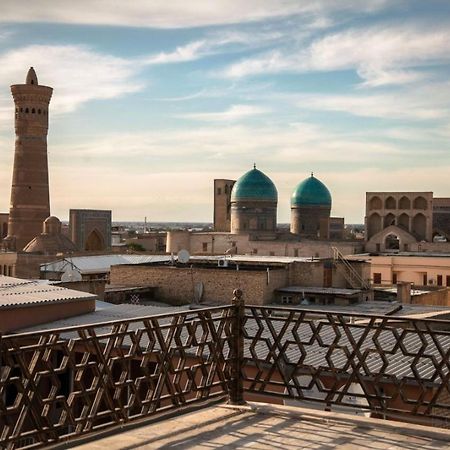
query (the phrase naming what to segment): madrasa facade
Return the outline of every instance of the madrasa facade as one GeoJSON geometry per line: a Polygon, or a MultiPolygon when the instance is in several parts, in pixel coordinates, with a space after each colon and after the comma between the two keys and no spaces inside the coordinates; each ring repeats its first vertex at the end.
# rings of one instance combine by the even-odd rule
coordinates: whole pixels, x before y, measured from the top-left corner
{"type": "Polygon", "coordinates": [[[311,257],[331,257],[333,246],[344,254],[354,254],[363,251],[362,241],[344,240],[344,219],[331,217],[332,197],[327,187],[318,179],[313,174],[298,184],[293,191],[290,202],[291,214],[290,228],[285,229],[278,227],[277,220],[278,192],[275,185],[269,177],[255,166],[237,180],[223,179],[214,179],[214,232],[170,231],[167,235],[167,251],[174,254],[183,249],[193,254],[251,254],[265,256],[311,257]]]}

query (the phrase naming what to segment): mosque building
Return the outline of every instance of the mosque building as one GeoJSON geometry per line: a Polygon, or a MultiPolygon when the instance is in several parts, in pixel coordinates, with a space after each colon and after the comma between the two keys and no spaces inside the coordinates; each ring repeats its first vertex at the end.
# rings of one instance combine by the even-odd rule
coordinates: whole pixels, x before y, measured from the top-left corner
{"type": "Polygon", "coordinates": [[[331,194],[327,187],[312,174],[296,186],[291,197],[291,218],[290,229],[278,229],[277,222],[278,190],[272,180],[254,165],[252,169],[241,176],[237,181],[229,180],[214,180],[214,232],[169,231],[167,237],[167,251],[176,253],[183,248],[195,254],[254,254],[272,256],[300,256],[329,257],[333,247],[338,248],[342,253],[353,254],[362,251],[362,241],[336,239],[334,235],[343,236],[343,218],[330,218],[332,202],[331,194]],[[340,225],[342,229],[332,235],[330,225],[331,223],[340,225]]]}

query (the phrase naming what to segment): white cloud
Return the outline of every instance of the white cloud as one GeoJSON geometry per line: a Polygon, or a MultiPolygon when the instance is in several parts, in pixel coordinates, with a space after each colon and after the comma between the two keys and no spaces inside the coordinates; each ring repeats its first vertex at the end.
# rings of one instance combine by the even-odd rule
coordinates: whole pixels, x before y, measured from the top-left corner
{"type": "Polygon", "coordinates": [[[317,22],[317,16],[322,17],[335,12],[354,14],[358,12],[370,12],[381,8],[388,4],[387,0],[372,0],[368,3],[357,0],[311,0],[307,1],[291,0],[197,0],[190,2],[183,0],[142,0],[124,1],[96,0],[79,0],[75,2],[71,0],[35,0],[31,1],[17,0],[2,0],[0,22],[49,22],[92,25],[106,25],[163,28],[176,28],[226,24],[258,21],[270,18],[287,17],[297,14],[310,15],[313,22],[317,22]]]}
{"type": "Polygon", "coordinates": [[[271,112],[268,108],[252,105],[238,104],[230,106],[227,110],[219,112],[192,113],[188,114],[184,114],[182,117],[184,118],[202,121],[215,122],[219,122],[226,121],[224,122],[238,121],[253,116],[265,114],[271,112]]]}
{"type": "Polygon", "coordinates": [[[2,70],[0,74],[0,86],[24,82],[29,65],[34,65],[38,76],[39,82],[53,87],[55,92],[52,102],[52,113],[62,113],[74,110],[83,103],[93,99],[108,99],[139,90],[141,86],[134,78],[138,69],[132,62],[124,59],[97,53],[87,48],[79,46],[61,46],[33,45],[27,47],[11,50],[0,55],[0,66],[2,70]]]}
{"type": "Polygon", "coordinates": [[[419,87],[412,91],[406,91],[399,90],[382,94],[364,95],[360,94],[338,95],[309,94],[292,97],[298,107],[310,109],[345,112],[356,116],[385,118],[390,119],[425,120],[450,119],[450,113],[448,106],[450,99],[450,83],[437,83],[419,87]]]}
{"type": "Polygon", "coordinates": [[[362,77],[366,86],[378,86],[390,84],[402,84],[423,78],[424,74],[416,71],[416,67],[427,67],[432,64],[450,62],[450,32],[447,27],[437,27],[431,29],[418,25],[392,25],[385,28],[374,27],[367,29],[352,29],[316,39],[307,47],[298,47],[283,49],[276,49],[255,57],[251,57],[230,65],[223,72],[224,77],[239,78],[251,75],[285,72],[335,71],[353,69],[362,77]]]}
{"type": "Polygon", "coordinates": [[[255,32],[251,33],[232,30],[223,30],[220,32],[209,33],[204,39],[193,41],[181,46],[178,46],[174,51],[158,53],[147,58],[141,58],[139,63],[152,65],[157,64],[177,63],[191,61],[222,52],[240,51],[247,49],[257,48],[280,40],[284,35],[283,33],[274,31],[260,32],[255,32]]]}

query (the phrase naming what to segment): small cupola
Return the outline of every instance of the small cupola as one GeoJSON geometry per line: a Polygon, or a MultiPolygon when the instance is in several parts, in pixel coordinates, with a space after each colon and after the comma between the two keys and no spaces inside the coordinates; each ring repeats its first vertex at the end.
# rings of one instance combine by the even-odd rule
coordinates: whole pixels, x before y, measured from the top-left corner
{"type": "Polygon", "coordinates": [[[30,67],[30,68],[27,74],[26,80],[26,84],[38,85],[38,81],[36,73],[33,67],[30,67]]]}

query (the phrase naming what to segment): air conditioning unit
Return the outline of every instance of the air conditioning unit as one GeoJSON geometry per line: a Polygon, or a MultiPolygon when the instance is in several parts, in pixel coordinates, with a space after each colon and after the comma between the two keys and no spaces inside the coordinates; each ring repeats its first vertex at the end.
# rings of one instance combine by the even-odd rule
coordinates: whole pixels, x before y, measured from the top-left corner
{"type": "Polygon", "coordinates": [[[228,260],[225,258],[220,258],[218,261],[218,267],[228,267],[228,260]]]}

